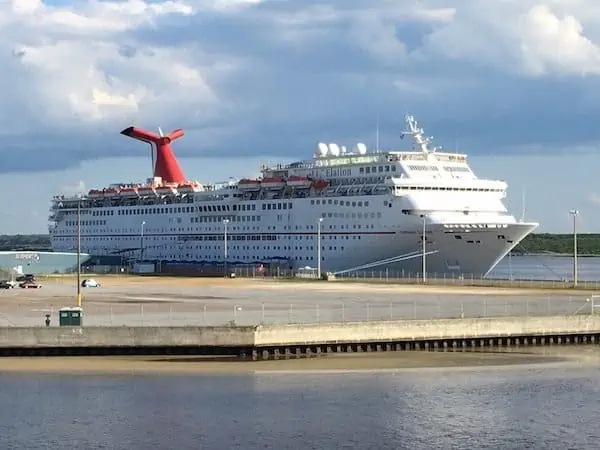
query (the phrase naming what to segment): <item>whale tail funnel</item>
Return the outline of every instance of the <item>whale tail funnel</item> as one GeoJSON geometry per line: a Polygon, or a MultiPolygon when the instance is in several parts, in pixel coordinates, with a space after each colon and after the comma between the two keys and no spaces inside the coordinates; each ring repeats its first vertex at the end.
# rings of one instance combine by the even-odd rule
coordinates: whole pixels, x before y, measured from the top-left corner
{"type": "Polygon", "coordinates": [[[171,147],[171,143],[184,135],[183,129],[177,129],[165,136],[159,128],[160,134],[146,131],[142,129],[131,126],[121,131],[121,134],[137,140],[151,144],[156,152],[156,161],[154,165],[154,169],[153,176],[162,178],[163,183],[172,183],[183,184],[186,180],[179,164],[171,147]]]}

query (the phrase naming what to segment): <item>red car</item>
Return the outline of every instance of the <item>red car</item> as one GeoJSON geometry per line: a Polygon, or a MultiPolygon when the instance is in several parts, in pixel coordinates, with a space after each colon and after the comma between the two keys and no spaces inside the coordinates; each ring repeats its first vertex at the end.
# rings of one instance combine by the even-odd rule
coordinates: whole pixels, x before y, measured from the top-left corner
{"type": "Polygon", "coordinates": [[[34,281],[30,280],[26,281],[25,281],[19,284],[19,287],[24,289],[31,288],[37,289],[42,287],[42,285],[34,281]]]}

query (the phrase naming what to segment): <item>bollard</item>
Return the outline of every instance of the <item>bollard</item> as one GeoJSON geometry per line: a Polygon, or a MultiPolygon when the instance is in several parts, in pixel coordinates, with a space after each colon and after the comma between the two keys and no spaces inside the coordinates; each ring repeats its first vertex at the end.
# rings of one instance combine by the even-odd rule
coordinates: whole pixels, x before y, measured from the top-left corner
{"type": "Polygon", "coordinates": [[[46,327],[49,327],[51,322],[50,318],[50,314],[45,314],[45,323],[46,327]]]}

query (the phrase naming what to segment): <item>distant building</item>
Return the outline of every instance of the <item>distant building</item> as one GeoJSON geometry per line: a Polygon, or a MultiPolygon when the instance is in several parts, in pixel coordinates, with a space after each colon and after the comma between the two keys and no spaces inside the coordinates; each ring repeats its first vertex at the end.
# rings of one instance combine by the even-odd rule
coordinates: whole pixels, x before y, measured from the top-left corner
{"type": "MultiPolygon", "coordinates": [[[[12,271],[16,273],[29,274],[51,274],[72,273],[77,271],[77,253],[53,252],[21,251],[0,251],[0,270],[7,272],[12,271]]],[[[85,264],[90,258],[89,254],[80,253],[81,265],[85,264]]]]}

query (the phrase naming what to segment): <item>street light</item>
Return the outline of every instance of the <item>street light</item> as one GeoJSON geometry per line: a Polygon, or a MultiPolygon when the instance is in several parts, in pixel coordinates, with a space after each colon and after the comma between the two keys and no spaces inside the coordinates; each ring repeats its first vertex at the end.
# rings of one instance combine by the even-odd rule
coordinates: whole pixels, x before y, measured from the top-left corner
{"type": "Polygon", "coordinates": [[[317,271],[318,279],[321,279],[321,225],[323,221],[323,217],[319,217],[317,221],[317,271]]]}
{"type": "Polygon", "coordinates": [[[421,216],[423,220],[422,225],[422,280],[423,284],[425,284],[427,280],[426,270],[426,218],[426,214],[422,214],[421,216]]]}
{"type": "Polygon", "coordinates": [[[578,269],[577,252],[578,254],[577,247],[577,238],[576,219],[579,214],[579,210],[572,210],[568,212],[573,217],[573,286],[576,287],[578,283],[578,269]]]}
{"type": "Polygon", "coordinates": [[[80,255],[81,251],[81,196],[79,193],[78,197],[77,208],[77,297],[78,307],[81,307],[82,302],[81,289],[81,259],[80,255]]]}
{"type": "Polygon", "coordinates": [[[225,219],[223,220],[224,228],[224,271],[225,277],[227,277],[227,273],[228,251],[228,224],[230,220],[229,219],[225,219]]]}
{"type": "Polygon", "coordinates": [[[144,225],[147,223],[144,221],[141,222],[140,231],[140,261],[142,262],[144,259],[144,225]]]}

